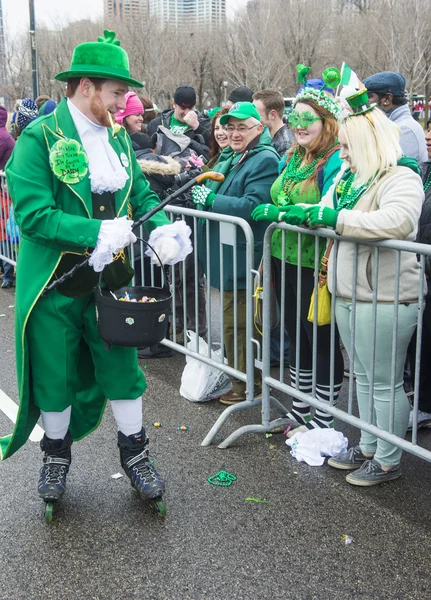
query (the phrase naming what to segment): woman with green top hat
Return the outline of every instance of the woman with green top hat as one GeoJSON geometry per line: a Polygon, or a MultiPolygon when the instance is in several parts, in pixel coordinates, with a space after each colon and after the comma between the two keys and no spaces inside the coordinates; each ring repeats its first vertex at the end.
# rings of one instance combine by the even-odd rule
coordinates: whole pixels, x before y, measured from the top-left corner
{"type": "MultiPolygon", "coordinates": [[[[71,444],[98,428],[108,398],[117,424],[121,463],[132,483],[144,498],[159,499],[164,491],[164,483],[148,456],[148,440],[142,422],[142,396],[147,384],[137,362],[136,349],[113,345],[108,353],[99,335],[93,291],[102,273],[102,281],[111,291],[127,285],[133,276],[124,248],[137,240],[131,230],[133,221],[159,205],[158,197],[151,191],[132,150],[131,141],[124,128],[114,124],[113,114],[124,107],[128,85],[142,87],[142,83],[130,77],[128,57],[113,32],[106,31],[98,41],[78,45],[74,51],[70,70],[55,77],[67,83],[67,95],[52,113],[31,123],[23,132],[6,167],[7,181],[21,235],[16,298],[16,357],[20,404],[18,418],[13,434],[0,439],[0,458],[8,458],[25,443],[40,416],[45,432],[41,445],[44,455],[38,490],[46,505],[46,519],[51,520],[53,504],[63,496],[71,458],[71,444]],[[46,286],[89,256],[92,268],[84,267],[48,295],[42,295],[46,286]]],[[[164,262],[164,231],[172,226],[164,212],[158,212],[146,223],[150,232],[158,228],[160,257],[164,262]]],[[[182,259],[177,251],[170,264],[182,259]]],[[[184,240],[178,239],[178,250],[184,240]]]]}
{"type": "MultiPolygon", "coordinates": [[[[343,235],[366,241],[389,240],[415,240],[424,196],[417,160],[403,156],[399,141],[400,129],[375,105],[369,105],[365,89],[346,97],[351,111],[342,122],[339,134],[340,154],[346,165],[320,203],[296,215],[296,222],[314,227],[331,227],[342,237],[335,257],[331,252],[328,267],[328,286],[335,301],[335,316],[342,340],[349,353],[353,350],[350,360],[356,376],[358,405],[361,419],[367,422],[371,414],[372,423],[382,430],[392,432],[400,438],[405,436],[409,419],[409,403],[403,387],[404,365],[408,346],[417,324],[420,283],[423,276],[415,254],[381,247],[376,260],[374,247],[342,241],[343,235]],[[332,289],[332,271],[336,267],[336,289],[332,289]],[[378,359],[372,361],[372,345],[378,359]],[[352,326],[357,325],[352,340],[352,326]],[[396,276],[399,267],[398,287],[396,276]]],[[[360,486],[372,486],[396,479],[401,475],[400,460],[402,451],[399,447],[368,432],[361,431],[360,444],[328,460],[328,464],[337,469],[354,471],[345,477],[348,483],[360,486]]]]}
{"type": "MultiPolygon", "coordinates": [[[[373,423],[383,431],[391,431],[400,438],[404,438],[409,422],[409,404],[403,385],[404,367],[408,346],[417,325],[420,282],[423,276],[415,254],[381,247],[376,260],[374,248],[340,241],[336,261],[337,280],[335,289],[330,290],[335,298],[335,316],[343,342],[349,353],[353,342],[354,355],[350,357],[356,377],[359,412],[362,420],[367,421],[371,413],[373,423]],[[356,289],[356,305],[354,314],[352,306],[353,285],[356,289]],[[353,266],[357,250],[357,274],[353,282],[353,266]],[[371,363],[371,349],[374,342],[376,360],[371,363]],[[399,264],[399,286],[395,284],[398,260],[399,264]],[[357,325],[353,341],[352,336],[353,319],[357,325]]],[[[347,98],[352,111],[344,120],[340,129],[341,156],[347,164],[347,169],[338,178],[333,187],[322,200],[320,207],[313,207],[308,214],[310,226],[324,226],[334,228],[339,235],[370,241],[383,240],[415,240],[424,197],[423,187],[416,160],[403,156],[399,140],[400,130],[376,105],[369,106],[366,90],[347,98]]],[[[344,470],[354,470],[345,478],[348,483],[360,486],[371,486],[396,479],[401,475],[400,462],[402,451],[399,447],[368,432],[361,430],[360,444],[327,461],[330,466],[344,470]]],[[[335,265],[335,257],[330,257],[327,282],[331,288],[331,272],[335,265]]]]}
{"type": "MultiPolygon", "coordinates": [[[[332,90],[326,85],[333,82],[329,81],[332,71],[328,69],[324,75],[326,80],[317,79],[307,82],[306,78],[309,68],[298,64],[299,82],[303,84],[294,102],[294,107],[288,118],[295,135],[295,142],[281,162],[279,176],[271,187],[272,204],[258,206],[251,215],[255,220],[277,221],[289,215],[289,223],[297,225],[295,213],[303,214],[303,209],[298,205],[304,203],[310,205],[318,204],[331,185],[342,164],[339,154],[338,134],[340,111],[331,94],[332,90]]],[[[275,230],[272,239],[272,251],[277,296],[281,299],[281,284],[284,270],[285,290],[285,321],[290,347],[289,358],[291,383],[293,387],[308,395],[312,394],[313,366],[313,324],[307,320],[310,299],[314,286],[315,256],[315,244],[320,242],[313,236],[302,236],[301,261],[299,265],[298,233],[285,230],[285,244],[282,248],[282,230],[275,230]],[[298,272],[301,280],[299,338],[297,331],[298,272]],[[296,347],[299,343],[300,347],[299,365],[296,361],[296,347]],[[281,263],[285,252],[285,266],[281,263]]],[[[317,328],[316,397],[329,405],[331,398],[330,373],[331,347],[330,325],[324,325],[317,328]]],[[[294,397],[292,408],[287,416],[297,422],[302,430],[333,427],[333,417],[324,411],[317,409],[312,419],[309,404],[294,397]]],[[[336,403],[343,379],[343,360],[338,341],[338,333],[335,329],[334,362],[334,379],[333,398],[336,403]]],[[[324,251],[324,240],[320,244],[320,257],[324,251]]]]}

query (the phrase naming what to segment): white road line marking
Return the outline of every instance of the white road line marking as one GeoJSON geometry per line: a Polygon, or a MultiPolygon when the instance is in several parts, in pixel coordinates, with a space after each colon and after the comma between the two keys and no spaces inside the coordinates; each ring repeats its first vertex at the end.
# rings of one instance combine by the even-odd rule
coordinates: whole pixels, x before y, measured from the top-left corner
{"type": "MultiPolygon", "coordinates": [[[[18,407],[16,403],[10,398],[0,389],[0,410],[14,423],[16,422],[18,411],[18,407]]],[[[37,424],[30,435],[30,441],[34,442],[38,442],[42,440],[44,434],[44,430],[37,424]]]]}

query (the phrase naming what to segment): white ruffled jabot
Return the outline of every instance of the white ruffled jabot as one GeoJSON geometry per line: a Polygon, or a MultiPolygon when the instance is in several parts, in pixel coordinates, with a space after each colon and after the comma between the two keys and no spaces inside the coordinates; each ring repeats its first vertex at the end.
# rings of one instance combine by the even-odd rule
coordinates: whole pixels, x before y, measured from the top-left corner
{"type": "Polygon", "coordinates": [[[127,173],[119,158],[112,147],[109,142],[108,130],[106,127],[93,122],[89,119],[68,99],[68,107],[84,148],[89,158],[89,174],[92,192],[100,194],[107,192],[114,192],[123,188],[129,178],[127,173]]]}

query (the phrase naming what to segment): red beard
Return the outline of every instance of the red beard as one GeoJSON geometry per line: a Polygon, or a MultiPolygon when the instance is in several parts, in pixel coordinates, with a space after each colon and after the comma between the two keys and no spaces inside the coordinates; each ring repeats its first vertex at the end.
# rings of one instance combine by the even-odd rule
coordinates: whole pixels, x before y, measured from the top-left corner
{"type": "Polygon", "coordinates": [[[112,122],[108,115],[108,111],[104,105],[100,97],[100,93],[96,91],[95,94],[91,100],[90,105],[90,109],[93,115],[99,124],[106,127],[110,127],[112,122]]]}

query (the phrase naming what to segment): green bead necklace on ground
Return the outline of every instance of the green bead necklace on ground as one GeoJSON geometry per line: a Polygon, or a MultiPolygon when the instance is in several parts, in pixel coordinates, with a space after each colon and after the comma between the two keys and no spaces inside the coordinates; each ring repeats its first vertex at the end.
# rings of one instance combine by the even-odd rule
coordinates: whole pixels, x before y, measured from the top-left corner
{"type": "Polygon", "coordinates": [[[213,485],[223,487],[227,487],[231,485],[237,478],[236,476],[228,472],[224,471],[220,471],[208,479],[208,482],[213,485]]]}
{"type": "Polygon", "coordinates": [[[302,167],[300,166],[303,160],[305,154],[305,150],[296,148],[293,153],[292,156],[283,172],[281,184],[281,191],[278,196],[279,206],[289,201],[292,188],[294,185],[300,182],[305,181],[312,176],[316,168],[317,163],[331,150],[338,144],[338,140],[329,148],[323,152],[314,160],[309,164],[302,167]]]}
{"type": "Polygon", "coordinates": [[[353,185],[355,174],[348,170],[340,181],[335,190],[337,205],[336,211],[339,211],[343,209],[351,210],[356,204],[365,191],[369,188],[369,181],[367,184],[363,185],[358,188],[354,188],[353,185]]]}

